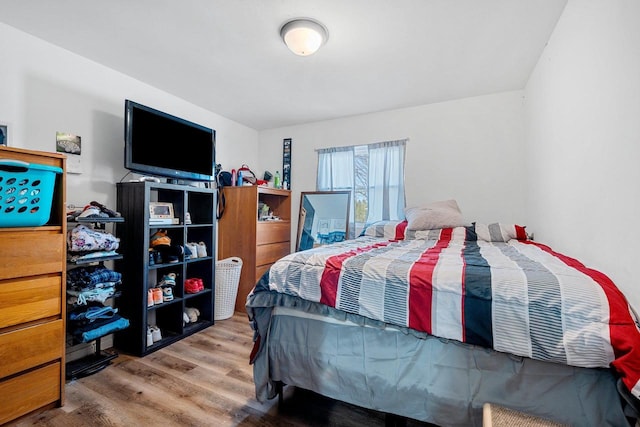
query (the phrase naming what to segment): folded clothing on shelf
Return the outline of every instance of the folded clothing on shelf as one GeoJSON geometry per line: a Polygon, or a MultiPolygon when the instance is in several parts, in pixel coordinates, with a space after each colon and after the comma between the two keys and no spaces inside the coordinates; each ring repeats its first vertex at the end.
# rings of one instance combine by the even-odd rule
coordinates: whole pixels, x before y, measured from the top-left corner
{"type": "Polygon", "coordinates": [[[113,251],[119,248],[119,240],[112,234],[105,231],[92,229],[83,224],[78,224],[68,231],[67,236],[67,249],[71,252],[113,251]]]}
{"type": "Polygon", "coordinates": [[[111,282],[121,282],[122,274],[107,268],[101,265],[96,266],[88,266],[72,269],[67,272],[67,286],[86,288],[94,287],[100,283],[111,282]]]}

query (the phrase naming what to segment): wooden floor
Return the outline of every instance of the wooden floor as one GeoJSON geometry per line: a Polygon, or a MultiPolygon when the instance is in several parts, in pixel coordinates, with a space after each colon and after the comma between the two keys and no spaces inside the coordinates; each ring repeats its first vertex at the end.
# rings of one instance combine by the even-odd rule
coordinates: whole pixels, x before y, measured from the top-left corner
{"type": "MultiPolygon", "coordinates": [[[[232,318],[216,322],[213,326],[142,358],[121,355],[107,368],[93,375],[66,383],[66,406],[29,415],[8,425],[13,426],[135,426],[322,426],[385,426],[385,418],[383,414],[336,401],[293,387],[285,387],[284,404],[280,408],[275,400],[262,404],[256,401],[252,376],[252,367],[248,363],[248,356],[252,347],[252,333],[245,314],[236,313],[232,318]]],[[[429,424],[409,420],[406,426],[428,426],[429,424]]]]}

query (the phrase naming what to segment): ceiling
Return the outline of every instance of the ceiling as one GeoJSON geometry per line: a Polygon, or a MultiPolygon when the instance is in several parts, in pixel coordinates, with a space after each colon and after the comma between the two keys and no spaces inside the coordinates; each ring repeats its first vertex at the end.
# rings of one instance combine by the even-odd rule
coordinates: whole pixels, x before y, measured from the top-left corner
{"type": "Polygon", "coordinates": [[[135,78],[213,112],[258,130],[420,105],[523,88],[568,0],[180,0],[3,0],[0,21],[135,78]],[[314,55],[302,58],[290,52],[279,37],[279,28],[288,20],[297,17],[311,17],[323,23],[329,30],[329,41],[314,55]]]}

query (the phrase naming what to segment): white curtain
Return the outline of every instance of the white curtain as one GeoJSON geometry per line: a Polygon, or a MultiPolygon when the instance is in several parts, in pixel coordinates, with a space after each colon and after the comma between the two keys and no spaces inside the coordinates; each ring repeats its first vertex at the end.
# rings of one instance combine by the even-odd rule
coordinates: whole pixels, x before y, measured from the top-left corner
{"type": "Polygon", "coordinates": [[[405,197],[404,188],[404,174],[405,148],[407,139],[370,144],[366,146],[318,149],[318,169],[316,190],[321,191],[328,191],[347,190],[351,191],[350,215],[350,236],[358,235],[365,223],[356,224],[354,217],[356,196],[361,202],[363,191],[366,195],[367,210],[366,224],[381,220],[399,220],[404,218],[405,197]]]}
{"type": "Polygon", "coordinates": [[[336,147],[338,148],[318,149],[318,168],[316,188],[317,191],[342,191],[347,190],[351,192],[350,196],[349,217],[349,238],[353,238],[355,232],[354,207],[354,147],[336,147]]]}
{"type": "Polygon", "coordinates": [[[404,169],[406,140],[398,140],[369,145],[369,174],[368,209],[367,223],[383,220],[397,220],[404,219],[405,196],[404,189],[404,169]]]}
{"type": "Polygon", "coordinates": [[[331,148],[318,150],[319,155],[318,160],[318,168],[316,190],[321,191],[353,190],[354,184],[354,147],[340,147],[338,148],[331,148]]]}

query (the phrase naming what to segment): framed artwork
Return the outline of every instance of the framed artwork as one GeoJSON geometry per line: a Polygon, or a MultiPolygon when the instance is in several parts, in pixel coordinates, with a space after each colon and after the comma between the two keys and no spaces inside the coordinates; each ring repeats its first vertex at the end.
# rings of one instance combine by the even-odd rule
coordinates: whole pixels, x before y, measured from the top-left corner
{"type": "Polygon", "coordinates": [[[158,202],[149,202],[149,219],[170,219],[174,218],[174,211],[172,203],[158,202]]]}
{"type": "Polygon", "coordinates": [[[63,132],[56,132],[56,151],[64,154],[67,156],[67,160],[66,164],[68,173],[79,174],[83,172],[81,160],[82,148],[81,136],[63,132]]]}
{"type": "Polygon", "coordinates": [[[0,124],[0,146],[8,146],[8,125],[4,124],[0,124]]]}
{"type": "Polygon", "coordinates": [[[283,140],[283,164],[282,171],[283,169],[282,184],[282,188],[287,189],[291,189],[291,151],[292,139],[288,138],[283,140]]]}

